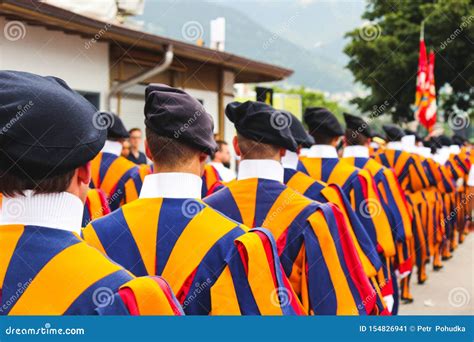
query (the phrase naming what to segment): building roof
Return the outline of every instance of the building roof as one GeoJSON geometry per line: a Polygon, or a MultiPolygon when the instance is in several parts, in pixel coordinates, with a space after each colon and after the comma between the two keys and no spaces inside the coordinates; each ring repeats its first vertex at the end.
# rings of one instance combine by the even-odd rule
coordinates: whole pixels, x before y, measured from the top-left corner
{"type": "Polygon", "coordinates": [[[85,16],[36,0],[0,0],[0,15],[12,20],[19,20],[30,25],[43,26],[51,30],[59,30],[69,34],[77,34],[91,40],[100,30],[101,34],[100,39],[113,45],[118,44],[128,46],[132,49],[146,50],[155,54],[163,52],[166,46],[172,45],[175,56],[215,65],[224,69],[233,70],[236,76],[235,83],[267,82],[281,80],[290,76],[293,70],[253,60],[233,54],[191,44],[129,28],[123,25],[107,23],[97,19],[85,16]]]}

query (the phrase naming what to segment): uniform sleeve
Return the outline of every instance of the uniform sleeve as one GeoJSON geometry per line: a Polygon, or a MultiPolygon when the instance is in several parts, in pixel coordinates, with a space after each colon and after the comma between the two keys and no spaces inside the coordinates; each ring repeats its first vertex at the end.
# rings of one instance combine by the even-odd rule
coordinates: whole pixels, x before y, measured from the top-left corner
{"type": "MultiPolygon", "coordinates": [[[[309,216],[307,230],[305,234],[305,268],[303,273],[307,281],[307,292],[308,299],[302,301],[308,303],[310,312],[319,315],[364,315],[366,312],[363,301],[368,292],[367,278],[347,232],[338,231],[344,228],[335,216],[333,210],[340,213],[338,209],[328,204],[321,204],[316,212],[309,216]]],[[[368,299],[373,298],[367,295],[368,299]]]]}
{"type": "MultiPolygon", "coordinates": [[[[229,261],[229,268],[235,290],[235,296],[230,297],[231,301],[239,304],[240,314],[283,315],[304,315],[303,308],[298,298],[284,272],[277,253],[276,244],[270,232],[262,228],[255,228],[238,237],[235,241],[237,251],[229,261]]],[[[212,298],[212,314],[218,314],[215,308],[222,304],[216,302],[219,298],[212,298]]],[[[220,299],[229,300],[224,298],[220,299]]]]}
{"type": "Polygon", "coordinates": [[[382,249],[385,256],[391,256],[395,255],[395,247],[388,217],[380,201],[380,197],[373,179],[366,170],[360,170],[358,178],[354,180],[354,186],[356,203],[356,207],[354,209],[363,223],[372,233],[372,239],[376,240],[378,247],[382,249]]]}
{"type": "Polygon", "coordinates": [[[141,315],[166,315],[170,316],[179,315],[184,315],[182,308],[166,281],[160,277],[155,276],[151,277],[143,277],[135,278],[121,286],[117,293],[114,296],[113,300],[110,300],[110,305],[99,307],[96,310],[99,315],[132,315],[136,316],[141,315]]]}

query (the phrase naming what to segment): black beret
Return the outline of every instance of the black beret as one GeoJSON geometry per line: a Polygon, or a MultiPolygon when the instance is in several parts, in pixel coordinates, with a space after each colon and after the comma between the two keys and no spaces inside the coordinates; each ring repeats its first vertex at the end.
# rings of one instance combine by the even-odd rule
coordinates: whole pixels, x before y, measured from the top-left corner
{"type": "Polygon", "coordinates": [[[386,134],[387,141],[391,142],[400,141],[403,136],[405,136],[405,131],[404,133],[403,129],[398,126],[394,125],[382,125],[383,129],[386,134]]]}
{"type": "Polygon", "coordinates": [[[453,144],[452,140],[447,136],[445,135],[440,135],[438,138],[439,143],[443,146],[449,146],[453,144]]]}
{"type": "Polygon", "coordinates": [[[371,138],[374,136],[370,127],[367,122],[360,117],[358,116],[352,115],[348,113],[343,113],[347,129],[350,129],[359,133],[369,138],[371,138]]]}
{"type": "Polygon", "coordinates": [[[100,115],[102,116],[103,120],[107,120],[110,123],[107,129],[107,138],[110,139],[125,139],[129,138],[129,133],[125,127],[125,126],[119,116],[111,112],[101,112],[100,115]]]}
{"type": "Polygon", "coordinates": [[[464,137],[458,134],[456,134],[451,137],[452,142],[457,145],[460,146],[464,145],[468,140],[464,137]]]}
{"type": "Polygon", "coordinates": [[[422,142],[423,140],[423,139],[418,133],[414,131],[409,129],[405,129],[404,132],[407,135],[411,135],[415,136],[415,140],[418,142],[422,142]]]}
{"type": "Polygon", "coordinates": [[[332,136],[336,137],[344,135],[343,129],[341,125],[334,114],[329,111],[328,109],[320,107],[310,107],[305,110],[303,118],[309,129],[310,135],[322,134],[326,136],[332,136]]]}
{"type": "Polygon", "coordinates": [[[146,88],[145,97],[145,106],[144,110],[146,127],[161,136],[172,138],[206,153],[211,156],[218,148],[214,139],[213,122],[211,115],[206,111],[200,102],[182,90],[174,88],[161,84],[151,84],[146,88]]]}
{"type": "Polygon", "coordinates": [[[308,148],[315,144],[314,138],[310,135],[308,134],[303,125],[297,117],[292,114],[288,112],[291,115],[292,119],[290,127],[291,132],[294,138],[298,145],[300,145],[305,148],[308,148]]]}
{"type": "Polygon", "coordinates": [[[13,71],[0,71],[0,170],[6,172],[38,181],[69,172],[93,159],[102,148],[106,139],[106,127],[101,126],[97,109],[82,96],[70,89],[68,85],[61,79],[53,77],[44,77],[30,73],[13,71]]]}
{"type": "Polygon", "coordinates": [[[247,138],[252,140],[285,148],[291,151],[295,152],[298,145],[291,132],[290,127],[293,118],[291,114],[285,111],[278,110],[263,102],[248,101],[244,103],[234,102],[228,104],[225,111],[226,115],[230,121],[234,123],[237,132],[247,138]]]}

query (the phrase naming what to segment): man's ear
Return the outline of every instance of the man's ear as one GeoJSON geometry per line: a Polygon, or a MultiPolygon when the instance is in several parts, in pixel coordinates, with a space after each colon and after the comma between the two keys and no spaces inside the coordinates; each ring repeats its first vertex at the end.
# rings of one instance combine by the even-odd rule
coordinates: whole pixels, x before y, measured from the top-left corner
{"type": "Polygon", "coordinates": [[[89,161],[88,163],[84,165],[77,168],[77,173],[78,181],[81,183],[89,185],[89,184],[91,180],[91,164],[89,161]]]}
{"type": "Polygon", "coordinates": [[[199,157],[199,162],[202,163],[206,161],[208,157],[208,154],[204,153],[205,152],[200,152],[199,157]]]}
{"type": "Polygon", "coordinates": [[[145,153],[148,159],[152,160],[153,162],[153,158],[150,150],[149,147],[147,139],[146,138],[144,142],[145,148],[145,153]]]}
{"type": "Polygon", "coordinates": [[[280,157],[284,157],[286,154],[286,149],[284,148],[280,148],[279,153],[280,157]]]}
{"type": "Polygon", "coordinates": [[[241,156],[242,154],[240,148],[238,144],[238,137],[236,136],[234,136],[233,141],[232,140],[233,144],[234,150],[237,156],[241,156]]]}

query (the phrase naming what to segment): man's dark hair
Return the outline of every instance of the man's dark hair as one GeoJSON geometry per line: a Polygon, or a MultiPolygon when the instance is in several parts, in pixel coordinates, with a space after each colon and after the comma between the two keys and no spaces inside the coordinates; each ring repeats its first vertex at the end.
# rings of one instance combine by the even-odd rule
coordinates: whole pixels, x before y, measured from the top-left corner
{"type": "Polygon", "coordinates": [[[157,134],[149,128],[146,128],[146,138],[150,152],[154,160],[158,165],[166,167],[183,165],[191,158],[200,151],[186,144],[180,142],[173,138],[164,137],[157,134]]]}
{"type": "Polygon", "coordinates": [[[139,131],[141,134],[142,130],[140,128],[136,127],[132,128],[129,130],[129,132],[130,136],[133,132],[139,131]]]}
{"type": "Polygon", "coordinates": [[[238,133],[238,144],[242,154],[242,157],[246,159],[263,159],[272,158],[276,154],[277,154],[280,149],[280,147],[269,144],[258,142],[245,137],[238,133]]]}
{"type": "Polygon", "coordinates": [[[10,197],[17,195],[24,195],[24,191],[28,190],[32,190],[37,194],[57,193],[66,191],[70,185],[75,172],[75,170],[70,171],[65,174],[37,181],[33,180],[26,176],[19,177],[19,176],[0,170],[0,193],[10,197]]]}
{"type": "Polygon", "coordinates": [[[310,134],[314,139],[315,140],[315,144],[320,145],[327,145],[331,144],[335,137],[333,136],[326,135],[319,133],[312,133],[314,134],[310,134]]]}
{"type": "Polygon", "coordinates": [[[218,146],[218,151],[221,152],[222,150],[222,148],[225,144],[227,147],[228,143],[226,141],[222,140],[216,140],[216,142],[218,146]]]}
{"type": "Polygon", "coordinates": [[[358,131],[356,130],[350,129],[346,129],[345,134],[345,141],[348,146],[365,145],[368,141],[370,139],[358,131]]]}

